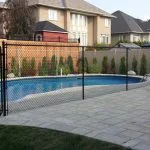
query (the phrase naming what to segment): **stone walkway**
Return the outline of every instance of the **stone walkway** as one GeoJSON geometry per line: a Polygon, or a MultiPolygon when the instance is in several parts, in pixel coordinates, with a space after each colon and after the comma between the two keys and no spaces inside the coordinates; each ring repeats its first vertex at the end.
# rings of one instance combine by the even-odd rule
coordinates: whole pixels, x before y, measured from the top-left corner
{"type": "Polygon", "coordinates": [[[142,88],[128,91],[129,92],[121,92],[107,95],[90,99],[83,101],[76,101],[68,103],[35,109],[28,111],[11,114],[5,118],[0,118],[0,124],[14,125],[18,125],[33,126],[59,130],[72,133],[83,135],[94,138],[114,143],[128,147],[138,150],[150,150],[150,86],[142,88]]]}

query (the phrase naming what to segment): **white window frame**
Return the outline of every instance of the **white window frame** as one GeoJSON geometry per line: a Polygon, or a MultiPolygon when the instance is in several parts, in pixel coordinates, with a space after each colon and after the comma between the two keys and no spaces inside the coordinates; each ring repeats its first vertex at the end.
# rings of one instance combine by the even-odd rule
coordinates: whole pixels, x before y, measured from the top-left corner
{"type": "Polygon", "coordinates": [[[105,19],[105,27],[110,27],[110,19],[106,18],[105,19]]]}
{"type": "Polygon", "coordinates": [[[49,15],[48,13],[49,20],[56,21],[58,20],[58,14],[57,10],[53,9],[49,9],[49,15]]]}

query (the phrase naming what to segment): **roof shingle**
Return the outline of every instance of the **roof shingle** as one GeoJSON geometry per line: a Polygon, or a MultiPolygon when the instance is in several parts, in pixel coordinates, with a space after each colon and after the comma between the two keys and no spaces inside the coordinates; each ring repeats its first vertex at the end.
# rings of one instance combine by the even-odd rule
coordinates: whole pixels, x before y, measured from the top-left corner
{"type": "Polygon", "coordinates": [[[35,26],[35,32],[42,31],[55,32],[67,32],[67,31],[63,29],[58,26],[57,26],[54,24],[48,21],[39,21],[41,22],[37,22],[35,26]]]}
{"type": "Polygon", "coordinates": [[[104,16],[111,17],[115,17],[110,14],[91,4],[83,0],[29,0],[29,5],[40,5],[52,7],[64,9],[68,9],[73,10],[84,12],[95,14],[98,14],[104,16]]]}
{"type": "Polygon", "coordinates": [[[146,32],[150,32],[150,21],[143,21],[139,19],[137,19],[125,13],[120,11],[117,11],[112,14],[113,15],[117,17],[118,18],[112,18],[112,33],[121,33],[136,32],[141,33],[146,32]]]}

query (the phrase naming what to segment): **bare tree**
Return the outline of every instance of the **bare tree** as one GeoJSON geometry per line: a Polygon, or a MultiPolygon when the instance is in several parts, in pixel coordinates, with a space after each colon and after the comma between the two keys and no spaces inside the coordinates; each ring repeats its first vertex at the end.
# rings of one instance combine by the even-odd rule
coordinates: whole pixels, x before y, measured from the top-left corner
{"type": "Polygon", "coordinates": [[[6,32],[7,36],[11,37],[18,36],[23,36],[30,37],[33,32],[35,21],[33,14],[33,9],[28,4],[28,0],[7,0],[5,3],[6,8],[7,6],[7,11],[5,20],[6,26],[5,24],[6,32]]]}

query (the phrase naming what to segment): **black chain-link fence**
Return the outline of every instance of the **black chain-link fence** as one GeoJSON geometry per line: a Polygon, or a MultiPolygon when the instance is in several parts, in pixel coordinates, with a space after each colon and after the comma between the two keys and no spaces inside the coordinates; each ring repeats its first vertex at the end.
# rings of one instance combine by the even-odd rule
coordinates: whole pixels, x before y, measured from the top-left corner
{"type": "Polygon", "coordinates": [[[15,112],[30,109],[47,106],[56,105],[62,103],[79,100],[83,100],[88,98],[92,98],[103,95],[130,89],[140,87],[149,84],[148,82],[144,82],[143,77],[145,74],[150,72],[150,51],[147,49],[126,48],[108,47],[98,47],[80,46],[76,43],[60,43],[28,42],[11,41],[3,43],[7,54],[7,88],[8,108],[9,112],[15,112]]]}

